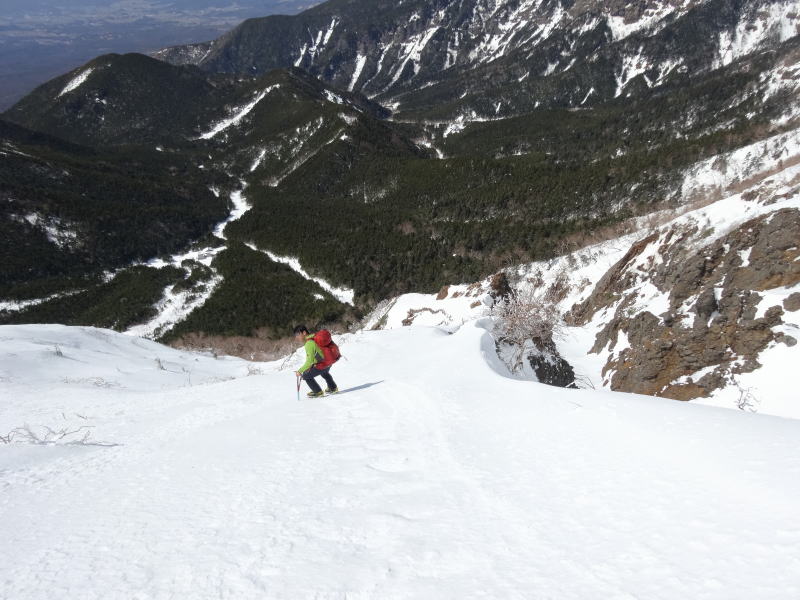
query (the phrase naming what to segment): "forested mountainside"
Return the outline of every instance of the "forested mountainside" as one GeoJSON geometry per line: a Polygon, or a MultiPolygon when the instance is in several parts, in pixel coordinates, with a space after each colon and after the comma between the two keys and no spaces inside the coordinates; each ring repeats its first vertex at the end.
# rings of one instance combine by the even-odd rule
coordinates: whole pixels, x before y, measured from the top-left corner
{"type": "MultiPolygon", "coordinates": [[[[293,321],[346,322],[386,297],[408,291],[432,291],[447,283],[475,280],[506,266],[552,256],[585,243],[590,234],[636,215],[698,199],[683,183],[695,164],[797,127],[798,16],[793,2],[644,2],[640,3],[439,1],[377,2],[329,1],[294,17],[270,17],[248,21],[214,42],[164,50],[153,59],[140,55],[106,55],[41,87],[1,116],[11,129],[51,134],[35,152],[8,138],[21,169],[2,161],[3,228],[20,231],[22,214],[51,256],[46,274],[26,262],[16,243],[3,251],[20,266],[6,291],[2,322],[55,321],[143,328],[148,335],[171,337],[199,331],[222,335],[284,335],[293,321]],[[121,260],[83,259],[78,244],[48,242],[47,227],[70,231],[86,226],[79,215],[67,220],[72,170],[67,185],[50,186],[50,201],[38,204],[21,193],[23,175],[57,151],[64,162],[95,152],[109,167],[134,168],[140,186],[187,222],[173,228],[171,216],[135,226],[142,250],[109,253],[121,260]],[[135,316],[119,321],[113,308],[129,288],[148,292],[137,296],[135,316]],[[169,185],[195,201],[185,205],[160,190],[169,185]],[[160,230],[170,243],[146,242],[160,230]]],[[[123,214],[111,203],[96,203],[91,219],[109,222],[123,214]]]]}

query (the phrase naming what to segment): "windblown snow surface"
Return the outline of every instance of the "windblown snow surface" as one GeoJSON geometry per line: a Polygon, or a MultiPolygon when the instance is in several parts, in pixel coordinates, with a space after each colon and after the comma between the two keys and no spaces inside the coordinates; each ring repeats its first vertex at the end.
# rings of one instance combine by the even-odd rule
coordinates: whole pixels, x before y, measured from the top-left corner
{"type": "Polygon", "coordinates": [[[565,390],[510,378],[498,360],[484,320],[468,322],[451,334],[434,327],[414,327],[344,336],[339,341],[345,358],[332,369],[343,395],[297,401],[293,370],[302,358],[260,365],[173,350],[146,340],[98,329],[42,326],[0,326],[0,436],[26,425],[41,444],[26,434],[0,445],[0,598],[99,598],[502,598],[793,599],[800,596],[800,449],[800,421],[605,391],[565,390]]]}

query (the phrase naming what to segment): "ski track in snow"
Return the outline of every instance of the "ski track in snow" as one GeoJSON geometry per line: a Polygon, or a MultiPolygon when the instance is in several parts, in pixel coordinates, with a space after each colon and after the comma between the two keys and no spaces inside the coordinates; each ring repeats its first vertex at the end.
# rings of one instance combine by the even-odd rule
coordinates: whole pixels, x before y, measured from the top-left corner
{"type": "Polygon", "coordinates": [[[94,438],[119,445],[113,447],[12,445],[0,447],[3,535],[0,539],[0,596],[22,600],[52,598],[509,598],[796,599],[800,550],[798,422],[623,394],[564,390],[502,377],[486,332],[476,323],[450,336],[432,327],[372,332],[340,339],[346,357],[333,372],[344,395],[296,402],[293,372],[265,363],[263,376],[244,377],[244,362],[198,357],[99,330],[34,326],[0,328],[2,364],[14,367],[13,380],[0,379],[9,401],[0,405],[0,431],[22,424],[57,424],[64,415],[95,426],[94,438]],[[75,360],[83,372],[127,370],[114,389],[61,381],[75,360]],[[210,369],[237,379],[216,383],[199,375],[210,369]],[[91,346],[99,332],[112,337],[116,348],[91,346]],[[441,356],[459,355],[459,369],[442,368],[441,356]],[[179,387],[184,368],[196,380],[192,387],[179,387]],[[159,370],[149,357],[161,354],[167,370],[159,370]],[[65,357],[56,357],[50,348],[60,340],[65,357]]]}

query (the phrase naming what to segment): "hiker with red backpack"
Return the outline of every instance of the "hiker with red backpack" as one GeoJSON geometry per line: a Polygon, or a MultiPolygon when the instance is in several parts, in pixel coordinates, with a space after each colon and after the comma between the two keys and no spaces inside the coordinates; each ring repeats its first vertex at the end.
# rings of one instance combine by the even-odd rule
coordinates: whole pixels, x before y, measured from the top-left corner
{"type": "Polygon", "coordinates": [[[297,375],[306,381],[311,390],[306,396],[313,398],[322,397],[326,393],[331,394],[339,392],[336,384],[330,374],[330,368],[340,357],[338,346],[332,342],[330,332],[323,329],[312,335],[304,325],[299,325],[294,328],[294,336],[297,341],[304,344],[306,355],[306,362],[297,370],[297,375]],[[324,393],[315,379],[318,376],[322,376],[328,386],[324,393]]]}

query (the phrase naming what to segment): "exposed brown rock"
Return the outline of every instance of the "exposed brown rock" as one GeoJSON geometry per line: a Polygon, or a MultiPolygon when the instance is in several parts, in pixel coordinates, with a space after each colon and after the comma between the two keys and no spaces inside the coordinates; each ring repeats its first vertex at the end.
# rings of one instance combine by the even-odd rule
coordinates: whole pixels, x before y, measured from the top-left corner
{"type": "Polygon", "coordinates": [[[785,298],[783,302],[783,306],[785,310],[791,312],[795,311],[800,310],[800,292],[796,292],[785,298]]]}
{"type": "Polygon", "coordinates": [[[508,297],[512,290],[511,286],[505,273],[501,271],[493,276],[490,282],[490,295],[496,300],[504,299],[508,297]]]}
{"type": "Polygon", "coordinates": [[[546,341],[534,339],[535,351],[528,354],[527,358],[536,375],[539,382],[559,387],[575,387],[575,375],[573,367],[560,355],[553,340],[550,339],[546,341]]]}
{"type": "Polygon", "coordinates": [[[568,323],[577,326],[581,326],[591,321],[595,313],[603,308],[608,306],[624,295],[625,291],[629,289],[636,277],[627,272],[627,268],[633,259],[642,253],[649,244],[658,239],[658,234],[653,234],[632,245],[623,258],[619,261],[601,278],[591,296],[584,302],[573,306],[569,314],[568,323]]]}
{"type": "Polygon", "coordinates": [[[756,318],[762,291],[796,284],[800,279],[800,210],[785,209],[751,220],[722,238],[702,247],[698,243],[705,235],[698,226],[685,226],[655,233],[637,242],[601,279],[587,300],[572,307],[568,317],[570,324],[581,325],[589,322],[598,311],[611,311],[607,324],[597,335],[592,352],[612,351],[603,373],[612,389],[687,400],[705,396],[725,385],[730,374],[749,372],[759,367],[758,356],[771,342],[796,343],[794,337],[772,331],[781,322],[785,310],[800,310],[800,293],[793,294],[780,306],[769,307],[761,318],[756,318]],[[637,286],[646,280],[669,297],[669,310],[660,315],[636,311],[637,286]],[[621,332],[627,336],[630,347],[614,353],[614,347],[621,332]],[[704,375],[696,380],[691,376],[704,369],[704,375]]]}

